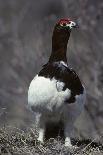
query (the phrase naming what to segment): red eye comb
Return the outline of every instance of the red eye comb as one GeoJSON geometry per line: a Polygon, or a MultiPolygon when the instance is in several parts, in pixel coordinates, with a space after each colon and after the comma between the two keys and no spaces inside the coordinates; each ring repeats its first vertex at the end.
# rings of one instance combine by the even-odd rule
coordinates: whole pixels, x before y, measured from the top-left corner
{"type": "Polygon", "coordinates": [[[67,24],[72,20],[68,18],[64,19],[60,19],[57,23],[58,24],[67,24]]]}

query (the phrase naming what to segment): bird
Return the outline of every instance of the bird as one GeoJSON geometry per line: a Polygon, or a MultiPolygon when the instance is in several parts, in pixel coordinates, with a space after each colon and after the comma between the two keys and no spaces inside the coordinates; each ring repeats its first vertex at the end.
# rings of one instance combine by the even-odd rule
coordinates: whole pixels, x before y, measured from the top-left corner
{"type": "Polygon", "coordinates": [[[28,91],[28,105],[31,111],[35,113],[36,115],[36,121],[38,125],[39,129],[38,141],[41,143],[44,143],[44,141],[46,129],[48,122],[51,123],[55,123],[62,122],[64,127],[64,132],[65,140],[64,145],[70,148],[73,147],[73,146],[71,142],[71,133],[74,127],[74,124],[78,117],[80,115],[84,108],[86,96],[86,92],[85,88],[75,70],[69,67],[66,54],[67,52],[67,46],[70,35],[73,28],[77,28],[78,24],[74,21],[69,18],[63,18],[58,20],[54,27],[52,38],[52,47],[51,54],[49,58],[47,63],[43,65],[41,70],[38,73],[33,79],[30,84],[28,91]]]}

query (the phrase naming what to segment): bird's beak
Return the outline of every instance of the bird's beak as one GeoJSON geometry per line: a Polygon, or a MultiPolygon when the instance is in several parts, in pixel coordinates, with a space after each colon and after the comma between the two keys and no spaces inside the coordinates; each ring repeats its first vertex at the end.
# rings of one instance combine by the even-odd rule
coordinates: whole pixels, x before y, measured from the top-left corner
{"type": "Polygon", "coordinates": [[[76,28],[79,28],[79,26],[77,22],[74,23],[76,24],[72,27],[76,28]]]}

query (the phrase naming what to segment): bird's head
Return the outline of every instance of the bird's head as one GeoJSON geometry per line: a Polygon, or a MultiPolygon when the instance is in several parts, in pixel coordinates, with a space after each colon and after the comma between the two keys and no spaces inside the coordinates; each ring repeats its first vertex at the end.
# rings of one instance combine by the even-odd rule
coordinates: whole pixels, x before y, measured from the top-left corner
{"type": "Polygon", "coordinates": [[[64,19],[60,19],[56,24],[55,28],[60,30],[64,30],[71,31],[72,28],[78,28],[78,24],[70,19],[68,18],[64,19]]]}
{"type": "Polygon", "coordinates": [[[56,24],[54,28],[53,35],[53,40],[54,44],[57,44],[57,41],[60,45],[60,41],[62,43],[63,42],[67,44],[68,38],[69,40],[70,33],[72,29],[73,28],[77,28],[78,26],[78,24],[70,19],[68,18],[62,18],[64,19],[60,19],[56,24]]]}

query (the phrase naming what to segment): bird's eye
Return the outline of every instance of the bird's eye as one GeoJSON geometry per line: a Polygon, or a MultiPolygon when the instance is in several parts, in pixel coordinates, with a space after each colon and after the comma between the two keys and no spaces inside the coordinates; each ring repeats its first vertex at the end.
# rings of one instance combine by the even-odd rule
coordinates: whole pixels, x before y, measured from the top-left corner
{"type": "Polygon", "coordinates": [[[65,27],[67,26],[68,27],[70,23],[71,25],[71,21],[67,22],[69,23],[60,23],[60,26],[65,27]]]}
{"type": "Polygon", "coordinates": [[[63,26],[66,26],[66,23],[63,23],[63,26]]]}
{"type": "Polygon", "coordinates": [[[66,23],[60,23],[60,26],[66,26],[66,23]]]}

